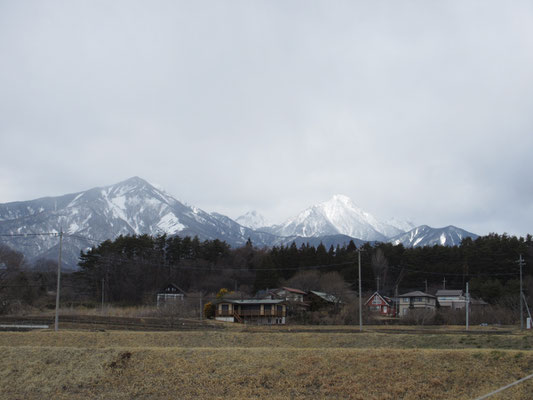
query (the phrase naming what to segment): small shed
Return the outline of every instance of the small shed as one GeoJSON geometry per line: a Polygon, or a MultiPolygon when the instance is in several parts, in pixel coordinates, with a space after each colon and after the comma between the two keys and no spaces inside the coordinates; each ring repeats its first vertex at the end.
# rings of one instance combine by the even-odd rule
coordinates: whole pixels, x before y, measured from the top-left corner
{"type": "Polygon", "coordinates": [[[172,303],[179,301],[183,301],[186,294],[186,292],[180,288],[180,287],[173,283],[170,283],[157,294],[157,307],[167,304],[172,303]]]}

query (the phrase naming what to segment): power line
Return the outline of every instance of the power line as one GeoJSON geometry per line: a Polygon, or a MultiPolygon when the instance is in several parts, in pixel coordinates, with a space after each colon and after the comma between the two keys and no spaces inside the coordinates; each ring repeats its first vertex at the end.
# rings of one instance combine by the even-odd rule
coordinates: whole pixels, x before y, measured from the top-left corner
{"type": "MultiPolygon", "coordinates": [[[[482,272],[476,273],[465,273],[467,274],[459,273],[437,272],[417,270],[406,268],[403,269],[407,272],[426,275],[443,276],[469,277],[484,276],[504,276],[519,275],[519,272],[495,273],[486,273],[482,272]]],[[[400,266],[389,266],[389,268],[400,270],[403,268],[400,266]]]]}
{"type": "Polygon", "coordinates": [[[0,237],[25,237],[44,236],[55,236],[57,237],[61,234],[58,232],[45,232],[43,233],[31,233],[11,234],[0,234],[0,237]]]}

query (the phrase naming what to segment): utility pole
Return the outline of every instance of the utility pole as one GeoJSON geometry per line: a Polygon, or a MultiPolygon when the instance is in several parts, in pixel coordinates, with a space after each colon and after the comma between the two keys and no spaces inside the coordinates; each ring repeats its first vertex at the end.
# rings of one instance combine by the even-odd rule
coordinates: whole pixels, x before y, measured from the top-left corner
{"type": "Polygon", "coordinates": [[[359,319],[360,331],[364,330],[363,329],[362,314],[362,292],[361,271],[361,249],[357,249],[358,255],[358,265],[359,295],[359,319]]]}
{"type": "Polygon", "coordinates": [[[523,309],[523,267],[525,263],[523,259],[522,255],[521,253],[518,261],[520,268],[520,316],[521,330],[525,329],[524,328],[523,309]]]}
{"type": "Polygon", "coordinates": [[[379,276],[375,279],[377,279],[377,290],[379,293],[380,285],[380,278],[379,276]]]}
{"type": "Polygon", "coordinates": [[[203,318],[203,294],[204,293],[200,292],[200,320],[204,319],[203,318]]]}
{"type": "Polygon", "coordinates": [[[469,306],[470,302],[469,289],[469,284],[470,283],[466,282],[466,300],[465,298],[466,304],[466,329],[468,332],[469,328],[469,306]]]}
{"type": "Polygon", "coordinates": [[[428,286],[427,279],[425,279],[425,293],[428,293],[428,286]]]}
{"type": "Polygon", "coordinates": [[[102,290],[101,303],[101,307],[103,313],[104,307],[104,288],[105,278],[102,278],[102,287],[101,292],[102,290]]]}
{"type": "Polygon", "coordinates": [[[60,238],[59,245],[58,265],[57,278],[56,300],[55,319],[55,331],[58,331],[59,327],[58,323],[59,323],[58,319],[59,313],[60,288],[61,270],[62,246],[62,242],[63,234],[62,229],[59,235],[59,240],[60,238]]]}
{"type": "Polygon", "coordinates": [[[396,285],[395,290],[395,316],[399,316],[399,301],[398,294],[399,296],[398,289],[398,285],[396,285]]]}
{"type": "Polygon", "coordinates": [[[443,290],[447,289],[446,288],[445,286],[446,284],[446,280],[444,276],[443,283],[443,290]]]}

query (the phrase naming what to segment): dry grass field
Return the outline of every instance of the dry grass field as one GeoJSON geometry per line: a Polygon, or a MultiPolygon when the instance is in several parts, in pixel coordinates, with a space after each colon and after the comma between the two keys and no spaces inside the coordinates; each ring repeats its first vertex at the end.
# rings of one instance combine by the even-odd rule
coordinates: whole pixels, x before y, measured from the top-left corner
{"type": "MultiPolygon", "coordinates": [[[[432,328],[426,329],[369,327],[362,334],[352,327],[245,327],[241,325],[225,325],[225,329],[160,332],[94,331],[70,330],[59,331],[0,332],[0,387],[2,399],[129,399],[258,398],[409,399],[472,399],[533,373],[533,334],[511,330],[480,329],[466,335],[460,328],[432,328]]],[[[530,399],[533,383],[527,382],[498,395],[493,399],[530,399]]]]}

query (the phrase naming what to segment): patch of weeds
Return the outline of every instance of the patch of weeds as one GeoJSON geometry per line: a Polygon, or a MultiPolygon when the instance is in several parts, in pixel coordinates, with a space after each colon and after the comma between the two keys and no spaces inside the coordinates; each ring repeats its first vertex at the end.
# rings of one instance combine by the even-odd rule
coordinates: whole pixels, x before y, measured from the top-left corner
{"type": "Polygon", "coordinates": [[[498,360],[504,356],[504,353],[500,351],[495,350],[490,352],[490,355],[493,360],[498,360]]]}
{"type": "Polygon", "coordinates": [[[112,369],[124,369],[127,365],[128,361],[131,359],[132,353],[130,352],[122,352],[124,353],[120,353],[117,359],[109,364],[108,367],[112,369]]]}

